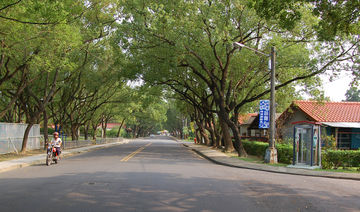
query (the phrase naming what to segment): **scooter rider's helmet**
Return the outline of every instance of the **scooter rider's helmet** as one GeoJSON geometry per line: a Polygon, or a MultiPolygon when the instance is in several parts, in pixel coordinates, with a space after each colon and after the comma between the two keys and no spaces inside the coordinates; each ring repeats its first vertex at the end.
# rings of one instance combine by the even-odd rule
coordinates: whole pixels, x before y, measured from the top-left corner
{"type": "Polygon", "coordinates": [[[58,132],[54,132],[53,134],[55,137],[55,135],[59,136],[59,133],[58,132]]]}

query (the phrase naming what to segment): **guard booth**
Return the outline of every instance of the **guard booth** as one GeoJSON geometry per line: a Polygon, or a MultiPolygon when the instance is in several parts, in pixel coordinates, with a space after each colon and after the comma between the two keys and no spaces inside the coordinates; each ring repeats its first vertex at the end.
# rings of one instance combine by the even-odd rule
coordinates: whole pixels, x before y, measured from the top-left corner
{"type": "Polygon", "coordinates": [[[320,133],[321,127],[321,123],[315,122],[303,121],[298,122],[294,122],[294,131],[293,154],[293,165],[290,167],[301,168],[320,168],[321,166],[321,131],[320,133]]]}

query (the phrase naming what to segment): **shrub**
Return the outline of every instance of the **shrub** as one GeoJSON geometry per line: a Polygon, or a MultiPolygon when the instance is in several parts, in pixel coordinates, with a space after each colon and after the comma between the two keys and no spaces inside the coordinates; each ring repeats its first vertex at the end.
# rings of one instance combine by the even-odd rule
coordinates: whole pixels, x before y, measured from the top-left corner
{"type": "Polygon", "coordinates": [[[108,138],[109,137],[117,137],[117,133],[119,129],[119,127],[115,128],[117,127],[110,129],[112,130],[107,130],[106,134],[108,138]]]}
{"type": "MultiPolygon", "coordinates": [[[[360,167],[360,150],[328,150],[322,152],[322,167],[325,169],[332,169],[332,168],[336,169],[340,167],[346,168],[347,167],[360,167]]],[[[249,141],[243,141],[243,145],[246,151],[249,155],[253,155],[261,157],[264,157],[268,144],[263,142],[249,141]]],[[[289,144],[277,144],[276,147],[278,155],[278,162],[287,164],[291,164],[293,159],[293,146],[289,144]]]]}
{"type": "Polygon", "coordinates": [[[276,146],[278,157],[278,162],[287,164],[291,164],[293,159],[293,145],[287,144],[280,144],[276,145],[276,146]]]}
{"type": "MultiPolygon", "coordinates": [[[[252,141],[243,141],[243,145],[245,149],[248,154],[257,156],[262,157],[266,156],[265,155],[266,150],[268,147],[268,143],[252,141]]],[[[291,164],[292,163],[293,153],[293,149],[292,145],[288,144],[277,144],[276,147],[278,155],[278,162],[287,164],[291,164]]]]}
{"type": "Polygon", "coordinates": [[[245,149],[245,150],[248,154],[257,156],[262,157],[264,157],[266,150],[268,146],[268,143],[252,141],[243,141],[243,145],[245,149]]]}
{"type": "Polygon", "coordinates": [[[323,151],[322,154],[322,167],[327,169],[331,169],[332,168],[336,169],[340,167],[346,168],[347,167],[360,167],[360,150],[329,150],[327,151],[323,151]]]}
{"type": "Polygon", "coordinates": [[[336,150],[336,140],[334,136],[333,135],[327,136],[329,135],[322,135],[322,137],[321,138],[324,145],[322,148],[324,150],[336,150]]]}

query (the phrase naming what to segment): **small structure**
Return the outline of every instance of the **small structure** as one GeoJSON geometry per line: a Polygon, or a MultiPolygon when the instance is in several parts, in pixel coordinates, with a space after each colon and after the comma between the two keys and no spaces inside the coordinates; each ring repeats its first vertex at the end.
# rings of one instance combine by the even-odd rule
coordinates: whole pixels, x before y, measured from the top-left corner
{"type": "Polygon", "coordinates": [[[245,114],[239,115],[238,121],[240,128],[240,133],[242,137],[247,138],[245,137],[255,136],[255,130],[250,130],[249,127],[254,120],[258,115],[258,113],[249,113],[245,114]]]}
{"type": "MultiPolygon", "coordinates": [[[[268,129],[265,129],[259,128],[260,116],[258,113],[257,114],[253,116],[248,120],[247,125],[247,129],[249,133],[248,135],[248,139],[252,140],[268,142],[268,137],[269,137],[268,133],[268,129]]],[[[282,113],[276,113],[276,123],[278,118],[281,114],[282,113]]]]}
{"type": "Polygon", "coordinates": [[[321,124],[317,122],[303,121],[292,123],[294,126],[294,130],[293,153],[293,164],[289,167],[308,168],[320,168],[321,166],[321,124]]]}
{"type": "Polygon", "coordinates": [[[306,121],[321,123],[322,132],[322,136],[334,136],[336,143],[336,147],[339,149],[353,149],[355,150],[360,148],[360,102],[324,102],[300,100],[302,101],[294,101],[285,112],[284,111],[277,120],[277,132],[280,138],[291,140],[293,139],[293,122],[306,121]]]}

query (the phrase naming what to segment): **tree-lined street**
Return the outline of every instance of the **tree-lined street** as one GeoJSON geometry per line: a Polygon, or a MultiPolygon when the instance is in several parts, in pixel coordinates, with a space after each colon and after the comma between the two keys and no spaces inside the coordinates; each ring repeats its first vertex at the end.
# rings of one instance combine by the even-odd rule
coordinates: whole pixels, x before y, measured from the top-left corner
{"type": "Polygon", "coordinates": [[[64,159],[52,166],[27,164],[32,166],[0,173],[0,211],[253,211],[360,211],[359,193],[360,187],[358,181],[294,175],[271,172],[216,165],[203,158],[174,138],[195,142],[198,148],[207,148],[237,162],[255,159],[254,164],[272,167],[287,169],[289,164],[344,171],[342,175],[358,175],[360,170],[360,117],[353,119],[359,112],[360,105],[349,110],[336,106],[347,114],[338,115],[339,110],[311,109],[311,113],[295,114],[304,111],[293,103],[299,100],[324,105],[330,98],[324,94],[321,76],[327,75],[331,81],[346,72],[352,81],[346,96],[346,101],[359,101],[360,59],[360,2],[356,0],[341,1],[309,0],[205,0],[171,0],[44,0],[40,1],[0,0],[0,157],[0,171],[22,166],[22,162],[42,156],[29,156],[44,151],[54,132],[63,140],[64,159]],[[292,125],[301,122],[320,126],[298,131],[292,125]],[[273,160],[267,160],[271,165],[262,163],[269,142],[273,160]],[[347,117],[344,119],[314,119],[318,113],[328,117],[347,117]],[[262,103],[271,98],[271,110],[262,103]],[[115,138],[110,145],[106,138],[115,138]]]}
{"type": "Polygon", "coordinates": [[[287,175],[227,167],[214,164],[200,157],[189,149],[169,138],[160,136],[152,138],[139,139],[126,144],[98,150],[63,159],[59,164],[48,167],[41,164],[0,174],[0,211],[7,211],[115,211],[355,211],[360,210],[360,203],[358,202],[360,185],[357,181],[287,175]]]}

